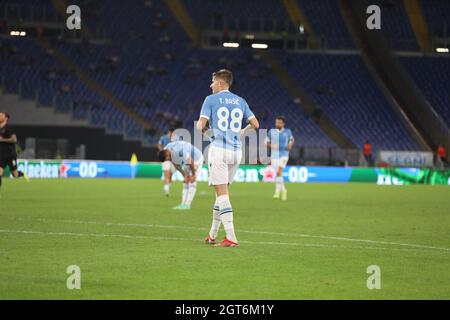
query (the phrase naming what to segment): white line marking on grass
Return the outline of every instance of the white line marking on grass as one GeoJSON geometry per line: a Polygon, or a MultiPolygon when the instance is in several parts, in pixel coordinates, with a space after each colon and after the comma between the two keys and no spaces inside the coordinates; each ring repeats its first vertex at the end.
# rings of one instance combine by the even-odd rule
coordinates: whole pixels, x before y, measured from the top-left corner
{"type": "MultiPolygon", "coordinates": [[[[109,237],[117,238],[138,239],[163,240],[186,241],[201,243],[202,241],[199,239],[188,238],[172,237],[149,236],[139,235],[115,234],[87,233],[58,232],[25,230],[0,230],[0,233],[11,233],[33,235],[59,236],[90,237],[100,237],[104,238],[109,237]]],[[[392,250],[411,251],[415,249],[407,249],[389,248],[377,247],[355,246],[345,246],[321,244],[307,244],[284,242],[269,242],[247,241],[240,241],[240,243],[254,245],[273,245],[292,246],[305,247],[328,248],[351,249],[361,249],[384,250],[392,250]]]]}
{"type": "Polygon", "coordinates": [[[92,237],[113,237],[124,238],[141,239],[164,240],[177,240],[192,241],[193,239],[184,238],[168,237],[146,236],[135,235],[119,234],[111,234],[89,233],[83,233],[61,232],[48,232],[42,231],[20,230],[0,230],[0,233],[10,233],[29,234],[48,235],[61,236],[92,237]]]}
{"type": "MultiPolygon", "coordinates": [[[[24,230],[0,230],[0,233],[9,233],[33,235],[60,236],[64,236],[68,237],[72,236],[77,237],[100,237],[104,238],[109,237],[117,238],[138,239],[163,240],[183,241],[187,241],[201,243],[201,240],[189,238],[171,237],[150,236],[140,235],[114,234],[88,233],[57,232],[24,230]]],[[[418,250],[413,248],[411,249],[391,248],[363,246],[342,246],[338,245],[316,244],[306,244],[286,242],[276,242],[240,241],[241,244],[260,245],[273,245],[305,247],[322,248],[351,249],[376,250],[399,251],[409,251],[418,250]]]]}
{"type": "MultiPolygon", "coordinates": [[[[287,233],[263,231],[239,230],[239,233],[243,233],[267,235],[271,235],[289,237],[294,237],[313,238],[331,240],[358,242],[377,244],[402,246],[414,248],[438,250],[446,251],[450,252],[450,248],[430,246],[417,244],[413,244],[393,242],[385,241],[371,240],[348,238],[344,237],[315,235],[296,233],[287,233]]],[[[208,231],[209,229],[205,228],[184,226],[168,225],[142,224],[136,224],[120,223],[108,222],[86,221],[67,220],[51,219],[35,219],[44,222],[59,222],[63,223],[86,224],[90,224],[112,226],[126,226],[133,227],[156,228],[168,228],[190,230],[208,231]]]]}
{"type": "MultiPolygon", "coordinates": [[[[239,233],[259,234],[264,235],[270,235],[288,237],[317,238],[318,239],[333,240],[355,242],[369,243],[379,245],[392,245],[399,246],[422,249],[426,249],[450,252],[450,248],[443,247],[439,247],[416,244],[401,243],[395,242],[372,240],[358,239],[333,236],[326,236],[297,233],[288,233],[264,231],[239,230],[239,233]]],[[[67,220],[63,219],[40,218],[36,219],[29,219],[11,218],[15,220],[38,221],[45,222],[70,223],[75,224],[88,224],[110,226],[142,227],[145,228],[163,228],[172,229],[189,230],[208,231],[208,228],[184,226],[170,225],[143,224],[129,223],[104,222],[92,221],[67,220]]]]}

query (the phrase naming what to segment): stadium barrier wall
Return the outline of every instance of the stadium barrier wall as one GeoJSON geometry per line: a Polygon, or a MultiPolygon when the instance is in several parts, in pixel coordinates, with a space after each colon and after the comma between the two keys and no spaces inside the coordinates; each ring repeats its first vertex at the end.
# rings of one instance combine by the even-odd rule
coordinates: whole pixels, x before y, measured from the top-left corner
{"type": "MultiPolygon", "coordinates": [[[[288,166],[283,170],[284,181],[295,183],[338,183],[359,182],[372,183],[382,185],[406,185],[411,184],[450,185],[450,170],[443,170],[412,168],[376,168],[342,167],[306,166],[288,166]]],[[[161,163],[149,162],[140,162],[133,165],[131,162],[121,161],[55,160],[18,160],[18,169],[25,172],[32,179],[40,178],[47,179],[70,178],[147,178],[162,179],[162,170],[161,163]]],[[[253,183],[258,182],[274,182],[275,172],[272,167],[260,165],[241,165],[235,176],[235,182],[253,183]]],[[[208,176],[207,166],[203,166],[198,172],[198,181],[208,181],[208,176]]],[[[184,177],[177,171],[173,176],[173,181],[181,181],[184,177]]],[[[5,176],[9,176],[9,172],[5,169],[5,176]]]]}

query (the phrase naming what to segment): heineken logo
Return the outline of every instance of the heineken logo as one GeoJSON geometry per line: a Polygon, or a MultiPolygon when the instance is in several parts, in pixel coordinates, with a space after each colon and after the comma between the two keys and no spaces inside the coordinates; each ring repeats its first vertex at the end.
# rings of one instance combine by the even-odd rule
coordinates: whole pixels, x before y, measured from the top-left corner
{"type": "Polygon", "coordinates": [[[60,163],[54,163],[41,161],[35,162],[23,161],[25,162],[20,162],[18,166],[18,170],[25,172],[31,178],[59,178],[60,168],[60,163]]]}

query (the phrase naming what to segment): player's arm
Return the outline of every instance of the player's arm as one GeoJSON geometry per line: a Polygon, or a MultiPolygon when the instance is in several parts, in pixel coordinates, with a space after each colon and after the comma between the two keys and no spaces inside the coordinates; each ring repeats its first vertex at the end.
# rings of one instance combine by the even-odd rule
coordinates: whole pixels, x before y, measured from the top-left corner
{"type": "Polygon", "coordinates": [[[272,143],[272,130],[274,129],[270,129],[268,133],[268,136],[266,136],[265,141],[265,143],[269,150],[270,149],[274,148],[278,145],[272,143]]]}
{"type": "Polygon", "coordinates": [[[199,119],[197,123],[197,129],[203,132],[206,128],[207,122],[208,124],[208,119],[205,117],[201,115],[199,118],[199,119]]]}
{"type": "Polygon", "coordinates": [[[243,136],[250,131],[255,130],[259,128],[259,123],[255,116],[254,118],[251,119],[249,124],[243,129],[241,131],[241,136],[243,136]]]}
{"type": "Polygon", "coordinates": [[[162,151],[163,149],[162,141],[162,137],[161,137],[158,142],[157,146],[158,152],[162,151]]]}
{"type": "Polygon", "coordinates": [[[16,144],[17,142],[17,136],[14,134],[12,134],[10,138],[2,138],[4,137],[0,136],[0,142],[16,144]]]}
{"type": "Polygon", "coordinates": [[[173,163],[175,168],[183,175],[183,177],[185,176],[185,172],[180,164],[176,164],[173,162],[171,163],[173,163]]]}
{"type": "Polygon", "coordinates": [[[185,162],[189,167],[191,171],[193,176],[195,176],[195,168],[194,159],[191,153],[190,155],[190,152],[192,151],[187,151],[189,152],[185,159],[185,162]]]}
{"type": "Polygon", "coordinates": [[[243,111],[244,111],[244,118],[250,123],[243,129],[244,133],[248,130],[254,129],[255,130],[259,129],[259,122],[256,117],[250,109],[250,108],[245,100],[244,101],[245,103],[243,111]]]}
{"type": "Polygon", "coordinates": [[[207,123],[208,125],[208,119],[205,118],[201,116],[200,117],[197,123],[197,130],[201,131],[204,136],[208,138],[210,138],[212,134],[212,130],[208,128],[207,123]]]}
{"type": "Polygon", "coordinates": [[[196,175],[195,168],[194,160],[192,158],[189,165],[192,173],[192,176],[195,176],[196,175]]]}
{"type": "Polygon", "coordinates": [[[211,118],[212,114],[212,110],[209,96],[207,97],[206,97],[204,101],[201,109],[199,118],[197,124],[196,128],[204,134],[207,128],[207,126],[206,128],[208,122],[211,118]]]}
{"type": "Polygon", "coordinates": [[[259,122],[255,116],[253,116],[253,117],[249,119],[250,124],[249,124],[252,128],[256,130],[259,129],[260,124],[259,123],[259,122]]]}
{"type": "Polygon", "coordinates": [[[287,149],[290,150],[291,150],[294,144],[295,144],[295,140],[293,136],[291,134],[291,136],[288,143],[287,149]]]}

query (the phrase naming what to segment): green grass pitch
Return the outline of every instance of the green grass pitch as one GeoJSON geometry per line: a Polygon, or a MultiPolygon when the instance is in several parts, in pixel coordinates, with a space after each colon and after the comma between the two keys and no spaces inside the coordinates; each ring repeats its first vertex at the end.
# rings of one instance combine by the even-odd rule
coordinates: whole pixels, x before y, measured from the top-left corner
{"type": "Polygon", "coordinates": [[[208,246],[202,243],[210,227],[214,191],[204,183],[200,184],[191,211],[171,210],[180,200],[181,182],[173,183],[170,198],[163,197],[161,181],[144,179],[128,180],[109,179],[85,180],[78,179],[25,181],[4,179],[0,199],[0,299],[450,299],[450,188],[445,186],[380,186],[365,184],[288,184],[288,202],[272,200],[273,184],[233,184],[231,193],[236,231],[241,248],[224,248],[208,246]],[[68,265],[78,265],[81,270],[81,290],[69,290],[66,286],[68,265]],[[367,284],[367,267],[376,264],[381,269],[381,289],[368,290],[367,284]]]}

